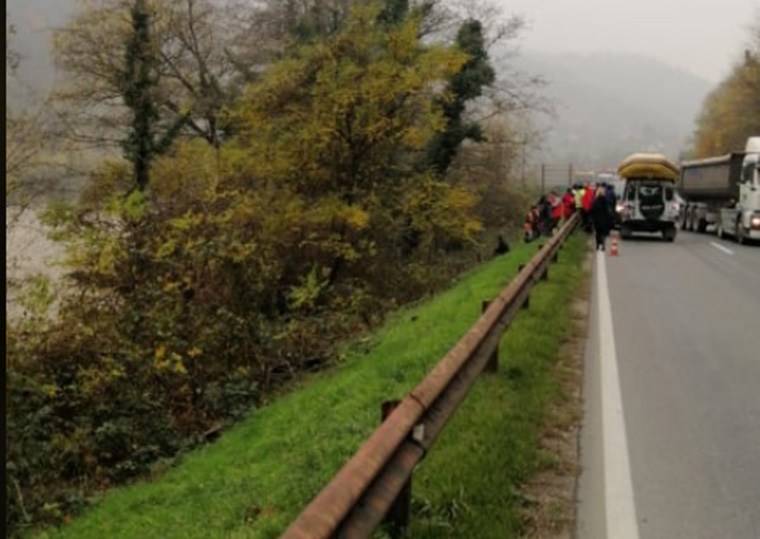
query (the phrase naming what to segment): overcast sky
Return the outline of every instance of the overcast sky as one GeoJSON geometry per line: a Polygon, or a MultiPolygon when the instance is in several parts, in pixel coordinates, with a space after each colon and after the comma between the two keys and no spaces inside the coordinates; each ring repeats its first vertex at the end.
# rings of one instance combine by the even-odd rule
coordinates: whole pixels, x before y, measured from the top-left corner
{"type": "Polygon", "coordinates": [[[506,13],[522,15],[529,27],[522,33],[521,50],[554,53],[568,52],[585,54],[605,52],[637,53],[656,57],[662,61],[700,76],[715,84],[727,75],[732,63],[741,57],[749,38],[748,29],[760,10],[760,0],[493,0],[504,8],[506,13]]]}
{"type": "MultiPolygon", "coordinates": [[[[521,15],[528,24],[520,39],[520,50],[553,53],[582,53],[621,52],[648,55],[717,83],[727,75],[733,62],[740,58],[748,40],[748,27],[760,14],[760,0],[490,0],[503,7],[505,14],[521,15]]],[[[16,42],[22,47],[34,38],[46,45],[49,38],[43,28],[53,21],[58,22],[65,13],[71,11],[75,0],[8,0],[6,7],[12,19],[32,35],[18,36],[16,42]]],[[[40,55],[41,51],[23,51],[32,56],[40,55]]]]}

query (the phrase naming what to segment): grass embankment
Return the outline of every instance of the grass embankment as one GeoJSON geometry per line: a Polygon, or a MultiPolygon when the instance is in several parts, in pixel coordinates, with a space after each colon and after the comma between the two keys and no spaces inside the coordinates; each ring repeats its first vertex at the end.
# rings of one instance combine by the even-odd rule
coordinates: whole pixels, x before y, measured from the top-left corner
{"type": "MultiPolygon", "coordinates": [[[[256,411],[213,444],[190,454],[160,478],[111,491],[87,513],[61,529],[46,532],[50,537],[277,537],[300,510],[358,448],[377,425],[381,401],[405,396],[479,317],[481,300],[494,297],[517,272],[517,266],[536,254],[536,243],[515,247],[511,253],[491,261],[462,277],[451,289],[422,304],[399,311],[373,337],[355,344],[346,352],[347,360],[334,369],[306,379],[298,388],[256,411]]],[[[499,373],[482,376],[414,477],[414,512],[409,537],[511,537],[520,534],[523,519],[516,508],[521,497],[519,486],[533,473],[551,462],[538,448],[539,429],[550,403],[562,397],[553,367],[559,346],[573,329],[567,313],[583,273],[581,266],[585,250],[585,235],[575,235],[550,270],[550,279],[533,290],[530,309],[522,311],[501,342],[499,373]]]]}

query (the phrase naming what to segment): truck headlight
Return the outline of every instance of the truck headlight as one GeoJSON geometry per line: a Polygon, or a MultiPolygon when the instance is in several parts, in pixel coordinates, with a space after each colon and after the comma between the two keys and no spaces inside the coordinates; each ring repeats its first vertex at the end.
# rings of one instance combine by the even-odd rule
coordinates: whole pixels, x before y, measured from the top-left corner
{"type": "Polygon", "coordinates": [[[760,215],[753,215],[750,219],[750,227],[753,228],[760,229],[760,215]]]}

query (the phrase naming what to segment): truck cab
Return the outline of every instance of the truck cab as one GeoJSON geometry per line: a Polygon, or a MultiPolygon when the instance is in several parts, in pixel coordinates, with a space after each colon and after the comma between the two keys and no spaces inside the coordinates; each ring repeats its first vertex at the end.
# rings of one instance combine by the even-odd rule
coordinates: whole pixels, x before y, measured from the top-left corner
{"type": "Polygon", "coordinates": [[[717,224],[717,232],[720,237],[733,236],[738,243],[744,243],[748,240],[760,240],[760,137],[750,137],[747,142],[738,183],[738,200],[734,200],[720,211],[720,217],[717,224]]]}

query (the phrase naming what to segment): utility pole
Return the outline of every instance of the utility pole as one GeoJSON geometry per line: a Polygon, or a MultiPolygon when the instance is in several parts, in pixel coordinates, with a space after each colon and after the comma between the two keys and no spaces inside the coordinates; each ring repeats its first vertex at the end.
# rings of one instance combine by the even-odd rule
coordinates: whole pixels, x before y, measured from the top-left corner
{"type": "Polygon", "coordinates": [[[546,165],[542,163],[541,168],[541,193],[545,195],[545,179],[546,165]]]}

